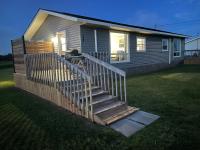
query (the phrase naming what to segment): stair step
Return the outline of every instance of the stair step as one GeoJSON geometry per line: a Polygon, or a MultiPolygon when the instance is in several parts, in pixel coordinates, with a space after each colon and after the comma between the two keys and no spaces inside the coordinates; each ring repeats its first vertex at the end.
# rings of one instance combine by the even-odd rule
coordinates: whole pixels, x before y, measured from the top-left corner
{"type": "Polygon", "coordinates": [[[104,95],[96,97],[93,99],[93,101],[91,105],[94,105],[105,102],[106,101],[112,100],[118,98],[116,96],[108,95],[104,95]]]}
{"type": "Polygon", "coordinates": [[[92,97],[100,96],[101,95],[108,94],[108,91],[104,91],[104,90],[99,89],[93,92],[92,93],[92,97]]]}
{"type": "Polygon", "coordinates": [[[139,110],[138,108],[128,106],[126,110],[119,112],[111,116],[104,119],[103,118],[103,122],[105,122],[105,124],[109,125],[110,124],[121,119],[122,119],[127,116],[139,110]]]}
{"type": "Polygon", "coordinates": [[[96,115],[107,111],[118,107],[123,105],[126,103],[119,101],[115,101],[117,102],[114,102],[108,105],[104,106],[98,107],[94,110],[94,114],[96,115]]]}
{"type": "MultiPolygon", "coordinates": [[[[99,90],[101,89],[97,86],[92,86],[91,88],[93,93],[94,92],[97,90],[99,90]]],[[[76,91],[74,92],[77,93],[79,92],[79,94],[82,90],[79,89],[80,90],[76,91]]],[[[87,90],[89,89],[88,87],[87,90]]],[[[72,93],[74,93],[73,91],[72,93]]],[[[84,90],[84,92],[85,92],[85,91],[84,90]]]]}

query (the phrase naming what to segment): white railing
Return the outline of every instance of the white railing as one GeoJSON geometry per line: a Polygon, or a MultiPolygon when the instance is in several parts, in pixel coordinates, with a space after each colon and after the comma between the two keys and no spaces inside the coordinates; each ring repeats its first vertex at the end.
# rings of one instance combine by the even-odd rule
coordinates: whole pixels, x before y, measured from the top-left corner
{"type": "Polygon", "coordinates": [[[92,96],[92,89],[91,84],[92,84],[90,76],[78,68],[78,66],[71,63],[60,56],[54,53],[43,53],[41,54],[27,54],[25,58],[27,79],[32,81],[41,83],[50,86],[52,86],[59,90],[70,102],[72,103],[74,108],[75,106],[84,113],[85,113],[86,117],[93,119],[93,115],[92,96]]]}
{"type": "Polygon", "coordinates": [[[84,64],[85,68],[84,69],[86,72],[91,78],[92,84],[93,84],[99,87],[104,90],[109,92],[112,96],[117,96],[121,101],[125,101],[127,104],[126,91],[126,74],[124,71],[117,68],[108,63],[94,57],[90,55],[84,53],[82,54],[84,57],[84,64]]]}
{"type": "Polygon", "coordinates": [[[89,52],[88,54],[92,56],[105,62],[110,62],[110,56],[108,52],[104,51],[100,52],[89,52]]]}
{"type": "Polygon", "coordinates": [[[129,54],[127,53],[111,53],[111,59],[110,57],[111,61],[111,62],[115,62],[124,61],[128,61],[129,57],[129,54]]]}

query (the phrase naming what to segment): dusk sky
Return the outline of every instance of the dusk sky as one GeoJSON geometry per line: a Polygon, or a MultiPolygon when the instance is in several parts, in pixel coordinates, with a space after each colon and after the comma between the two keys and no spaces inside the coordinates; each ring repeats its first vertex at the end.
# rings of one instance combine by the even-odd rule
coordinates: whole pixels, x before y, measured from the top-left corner
{"type": "Polygon", "coordinates": [[[1,0],[0,11],[0,54],[6,54],[11,52],[10,44],[10,40],[22,36],[29,24],[39,8],[49,9],[66,12],[98,18],[108,20],[124,23],[154,28],[156,23],[157,29],[160,29],[188,35],[195,36],[200,33],[200,0],[134,0],[56,0],[58,1],[52,0],[1,0]]]}

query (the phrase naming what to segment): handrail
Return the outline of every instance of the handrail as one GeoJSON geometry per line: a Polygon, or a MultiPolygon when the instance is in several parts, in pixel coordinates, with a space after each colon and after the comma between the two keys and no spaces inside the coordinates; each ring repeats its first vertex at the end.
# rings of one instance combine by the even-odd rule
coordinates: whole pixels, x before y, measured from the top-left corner
{"type": "Polygon", "coordinates": [[[120,74],[124,76],[125,74],[126,76],[126,72],[118,68],[117,68],[110,64],[105,62],[90,55],[85,53],[82,53],[83,56],[95,62],[95,63],[99,63],[98,64],[103,66],[107,68],[120,74]]]}
{"type": "Polygon", "coordinates": [[[117,97],[122,101],[126,102],[127,104],[126,89],[126,72],[115,67],[108,63],[94,57],[90,55],[83,53],[82,54],[84,57],[85,71],[89,74],[92,79],[92,84],[93,84],[100,87],[102,89],[109,92],[112,96],[116,96],[117,97]]]}
{"type": "Polygon", "coordinates": [[[85,72],[81,70],[78,66],[73,64],[66,60],[62,57],[54,53],[42,53],[38,54],[27,54],[25,58],[27,79],[32,81],[41,83],[50,86],[54,87],[74,105],[71,107],[75,107],[75,106],[79,109],[84,113],[85,112],[86,117],[91,118],[93,121],[93,112],[92,101],[91,86],[92,82],[91,81],[91,77],[85,72]]]}

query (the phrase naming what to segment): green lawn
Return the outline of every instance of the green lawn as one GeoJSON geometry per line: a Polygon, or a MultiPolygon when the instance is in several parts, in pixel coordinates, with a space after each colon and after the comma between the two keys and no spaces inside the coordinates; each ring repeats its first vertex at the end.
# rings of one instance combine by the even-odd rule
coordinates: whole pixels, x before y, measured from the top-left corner
{"type": "Polygon", "coordinates": [[[136,150],[159,149],[163,150],[166,149],[191,149],[195,150],[200,149],[200,66],[185,66],[183,65],[176,68],[145,75],[140,75],[129,77],[127,82],[128,90],[128,99],[129,105],[138,107],[145,111],[154,113],[161,116],[161,118],[149,126],[140,131],[131,137],[127,138],[109,128],[92,123],[86,119],[77,116],[33,95],[14,88],[14,83],[12,79],[12,73],[13,69],[8,64],[7,67],[2,67],[4,63],[0,63],[0,145],[0,149],[50,149],[54,150],[71,149],[97,149],[101,150],[116,149],[114,150],[132,149],[136,150]]]}

